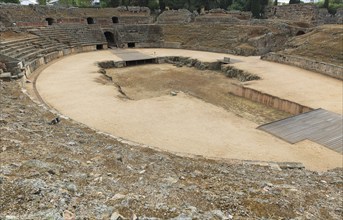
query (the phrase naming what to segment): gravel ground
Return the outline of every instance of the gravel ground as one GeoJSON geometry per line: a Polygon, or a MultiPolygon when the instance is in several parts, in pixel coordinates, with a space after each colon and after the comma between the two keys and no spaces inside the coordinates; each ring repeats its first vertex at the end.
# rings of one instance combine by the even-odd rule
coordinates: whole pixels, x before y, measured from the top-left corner
{"type": "Polygon", "coordinates": [[[295,164],[282,164],[240,161],[218,161],[197,157],[183,157],[121,142],[70,120],[62,118],[60,122],[54,125],[47,123],[57,116],[40,106],[34,103],[22,92],[17,82],[0,82],[1,105],[0,124],[0,157],[1,161],[0,174],[0,219],[152,219],[176,219],[180,220],[195,219],[341,219],[343,214],[343,168],[338,168],[322,173],[305,170],[295,164]]]}

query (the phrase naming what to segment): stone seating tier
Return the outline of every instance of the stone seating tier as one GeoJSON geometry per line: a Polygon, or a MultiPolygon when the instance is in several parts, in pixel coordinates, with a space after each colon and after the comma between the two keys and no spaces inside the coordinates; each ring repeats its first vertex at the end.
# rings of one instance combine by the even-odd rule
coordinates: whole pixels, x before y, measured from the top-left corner
{"type": "Polygon", "coordinates": [[[30,62],[35,59],[40,55],[48,54],[49,53],[65,48],[67,48],[67,45],[59,43],[59,42],[52,40],[36,37],[38,38],[30,38],[21,40],[2,43],[0,43],[0,47],[4,49],[2,49],[2,54],[9,57],[16,59],[20,61],[24,61],[26,63],[30,62]]]}

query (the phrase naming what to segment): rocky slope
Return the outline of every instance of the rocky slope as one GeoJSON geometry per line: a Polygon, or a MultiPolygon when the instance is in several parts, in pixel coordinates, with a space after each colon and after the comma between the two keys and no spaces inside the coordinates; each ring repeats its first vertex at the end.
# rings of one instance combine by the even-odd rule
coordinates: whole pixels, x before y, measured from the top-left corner
{"type": "Polygon", "coordinates": [[[322,25],[315,28],[309,32],[305,34],[293,37],[288,40],[286,44],[287,49],[279,52],[283,54],[294,55],[311,59],[316,61],[329,63],[337,65],[342,67],[343,59],[343,41],[342,43],[343,35],[343,30],[341,25],[322,25]]]}
{"type": "Polygon", "coordinates": [[[95,131],[63,117],[59,123],[52,125],[48,123],[57,116],[34,103],[21,92],[17,82],[0,82],[1,105],[0,124],[0,158],[1,162],[0,173],[0,219],[124,219],[221,219],[341,219],[343,212],[342,202],[343,170],[339,168],[323,173],[319,173],[301,169],[288,169],[286,164],[260,163],[233,161],[218,161],[197,157],[183,157],[168,153],[131,145],[95,131]]]}

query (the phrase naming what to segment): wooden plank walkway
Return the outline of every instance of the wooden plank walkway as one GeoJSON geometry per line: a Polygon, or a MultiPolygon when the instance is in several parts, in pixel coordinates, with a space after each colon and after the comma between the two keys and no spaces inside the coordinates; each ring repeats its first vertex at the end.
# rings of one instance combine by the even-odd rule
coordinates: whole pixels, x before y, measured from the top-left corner
{"type": "Polygon", "coordinates": [[[317,143],[333,150],[340,153],[343,153],[343,120],[342,115],[335,113],[322,109],[318,109],[308,112],[284,119],[259,126],[258,129],[265,131],[286,141],[292,144],[302,141],[307,139],[317,143]]]}

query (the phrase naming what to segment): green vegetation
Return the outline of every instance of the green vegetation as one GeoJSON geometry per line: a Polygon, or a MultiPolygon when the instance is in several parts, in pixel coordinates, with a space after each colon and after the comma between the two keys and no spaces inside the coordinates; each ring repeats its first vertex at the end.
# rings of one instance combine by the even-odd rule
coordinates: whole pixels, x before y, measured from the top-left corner
{"type": "Polygon", "coordinates": [[[261,5],[259,0],[251,0],[251,11],[254,18],[260,18],[261,16],[261,5]]]}
{"type": "Polygon", "coordinates": [[[151,8],[149,9],[154,9],[158,8],[164,10],[167,8],[176,10],[184,8],[192,11],[196,10],[200,11],[203,7],[205,10],[209,10],[217,8],[221,8],[227,10],[239,10],[244,11],[247,9],[247,5],[251,5],[250,0],[102,0],[101,3],[102,7],[117,7],[121,5],[128,6],[143,6],[151,8]]]}
{"type": "Polygon", "coordinates": [[[316,4],[321,8],[327,8],[330,14],[336,14],[337,9],[342,8],[343,8],[343,0],[323,0],[316,4]]]}
{"type": "Polygon", "coordinates": [[[18,4],[21,2],[18,0],[0,0],[0,2],[9,3],[14,3],[18,4]]]}

